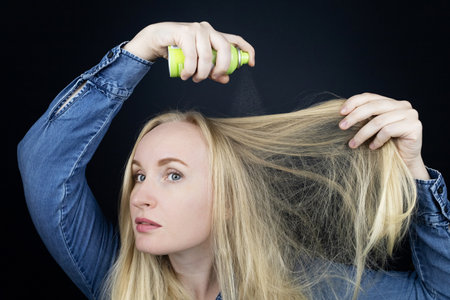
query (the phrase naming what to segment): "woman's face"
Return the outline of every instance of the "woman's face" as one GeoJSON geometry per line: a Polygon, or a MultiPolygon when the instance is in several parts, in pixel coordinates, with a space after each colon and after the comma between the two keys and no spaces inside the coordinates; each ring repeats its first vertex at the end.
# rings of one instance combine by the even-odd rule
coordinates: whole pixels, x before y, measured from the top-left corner
{"type": "Polygon", "coordinates": [[[209,173],[209,161],[207,145],[198,127],[190,123],[184,122],[170,122],[159,125],[146,134],[137,146],[132,169],[134,174],[135,184],[130,197],[130,209],[137,250],[157,255],[176,253],[187,250],[210,249],[211,212],[212,202],[211,177],[209,173]]]}

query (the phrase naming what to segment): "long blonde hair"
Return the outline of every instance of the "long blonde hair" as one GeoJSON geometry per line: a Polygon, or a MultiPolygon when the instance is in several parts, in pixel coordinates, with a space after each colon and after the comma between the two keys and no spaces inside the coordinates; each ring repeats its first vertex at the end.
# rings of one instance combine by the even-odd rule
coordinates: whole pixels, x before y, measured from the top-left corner
{"type": "MultiPolygon", "coordinates": [[[[312,291],[319,285],[333,291],[333,278],[338,277],[348,280],[354,288],[350,292],[356,298],[365,267],[381,267],[405,233],[415,204],[416,193],[414,181],[391,140],[379,149],[372,152],[365,143],[357,149],[350,149],[346,144],[362,124],[345,131],[339,129],[338,124],[342,117],[337,113],[344,100],[337,99],[291,113],[237,118],[207,118],[196,112],[172,112],[160,115],[148,122],[141,131],[127,164],[123,181],[119,221],[121,244],[119,256],[109,275],[105,289],[111,299],[188,299],[193,298],[181,284],[167,257],[150,255],[136,250],[129,209],[129,198],[134,182],[132,177],[131,164],[136,146],[145,134],[162,123],[176,121],[191,122],[199,127],[208,144],[214,196],[212,230],[214,256],[214,270],[218,280],[223,299],[312,299],[312,291]],[[338,266],[354,265],[356,272],[347,273],[338,266]]],[[[320,298],[320,293],[314,291],[314,299],[320,298]]]]}

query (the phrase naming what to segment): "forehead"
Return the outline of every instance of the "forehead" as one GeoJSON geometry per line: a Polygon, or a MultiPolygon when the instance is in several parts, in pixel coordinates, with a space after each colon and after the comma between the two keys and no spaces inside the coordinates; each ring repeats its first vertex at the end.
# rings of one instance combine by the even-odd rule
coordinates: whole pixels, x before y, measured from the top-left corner
{"type": "Polygon", "coordinates": [[[208,149],[206,141],[201,132],[198,126],[188,122],[180,121],[174,121],[161,124],[149,131],[139,142],[137,146],[134,158],[140,161],[151,159],[157,160],[168,157],[173,157],[181,159],[188,163],[196,164],[202,161],[207,161],[208,157],[208,149]]]}

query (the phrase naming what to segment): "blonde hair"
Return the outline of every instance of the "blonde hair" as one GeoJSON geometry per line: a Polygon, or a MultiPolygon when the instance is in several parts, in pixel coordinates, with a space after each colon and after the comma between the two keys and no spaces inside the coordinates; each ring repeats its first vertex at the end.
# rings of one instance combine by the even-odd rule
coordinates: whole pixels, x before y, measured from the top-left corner
{"type": "MultiPolygon", "coordinates": [[[[120,226],[121,248],[118,258],[109,275],[105,287],[111,299],[188,299],[193,298],[181,284],[167,257],[147,254],[136,250],[129,209],[129,196],[133,187],[131,164],[136,146],[145,134],[162,123],[176,121],[191,122],[199,127],[208,144],[214,196],[212,228],[214,267],[223,299],[309,299],[317,285],[334,291],[333,277],[343,278],[352,283],[353,298],[357,296],[365,267],[381,267],[405,233],[415,203],[416,193],[414,181],[398,153],[393,141],[388,142],[381,148],[372,152],[365,143],[357,149],[350,149],[346,144],[362,125],[361,123],[346,131],[339,129],[338,124],[342,117],[338,112],[344,100],[332,100],[305,109],[289,113],[238,118],[207,118],[196,112],[173,112],[160,115],[148,122],[141,131],[127,164],[123,182],[119,222],[120,226]],[[353,265],[356,271],[352,274],[345,271],[346,265],[353,265]]],[[[314,291],[314,300],[320,298],[320,292],[314,291]]]]}

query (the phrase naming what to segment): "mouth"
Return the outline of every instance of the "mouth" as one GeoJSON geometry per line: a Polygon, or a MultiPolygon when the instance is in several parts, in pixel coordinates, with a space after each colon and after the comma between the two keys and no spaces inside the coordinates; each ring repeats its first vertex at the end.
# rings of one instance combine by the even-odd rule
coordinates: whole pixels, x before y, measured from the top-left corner
{"type": "Polygon", "coordinates": [[[137,231],[142,233],[151,231],[159,228],[162,227],[161,225],[151,220],[144,218],[136,218],[135,221],[136,225],[136,229],[137,231]]]}

